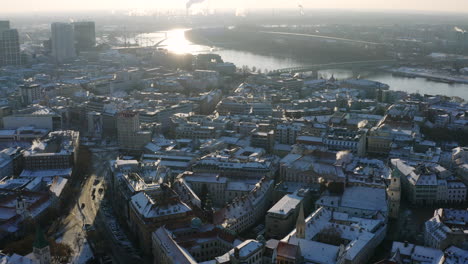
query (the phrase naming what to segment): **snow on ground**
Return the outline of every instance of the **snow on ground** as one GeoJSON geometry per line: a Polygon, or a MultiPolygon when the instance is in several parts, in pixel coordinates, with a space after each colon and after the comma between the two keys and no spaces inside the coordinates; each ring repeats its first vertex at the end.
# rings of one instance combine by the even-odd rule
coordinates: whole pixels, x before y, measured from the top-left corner
{"type": "Polygon", "coordinates": [[[84,264],[93,257],[93,254],[91,249],[87,241],[84,242],[81,248],[81,251],[77,254],[76,254],[75,258],[72,263],[77,264],[84,264]]]}

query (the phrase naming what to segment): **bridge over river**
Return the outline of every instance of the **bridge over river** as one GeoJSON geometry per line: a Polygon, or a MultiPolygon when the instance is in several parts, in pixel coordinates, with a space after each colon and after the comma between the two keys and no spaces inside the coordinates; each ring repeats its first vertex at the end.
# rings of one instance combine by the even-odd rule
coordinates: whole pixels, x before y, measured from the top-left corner
{"type": "Polygon", "coordinates": [[[358,69],[372,67],[389,66],[394,64],[398,61],[394,60],[369,60],[367,61],[360,61],[342,62],[322,64],[308,65],[303,66],[286,68],[274,70],[269,74],[274,75],[278,75],[284,73],[292,73],[311,72],[315,73],[320,70],[333,69],[358,69]]]}

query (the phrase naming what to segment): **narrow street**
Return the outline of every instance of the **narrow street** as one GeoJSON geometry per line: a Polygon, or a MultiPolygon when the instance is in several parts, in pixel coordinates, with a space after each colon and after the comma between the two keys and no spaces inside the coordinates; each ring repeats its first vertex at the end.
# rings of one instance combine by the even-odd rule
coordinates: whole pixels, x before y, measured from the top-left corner
{"type": "Polygon", "coordinates": [[[110,151],[99,151],[92,153],[92,174],[87,177],[81,182],[80,191],[69,214],[61,218],[55,226],[54,238],[58,241],[68,244],[74,250],[74,255],[72,259],[72,263],[84,263],[93,257],[92,249],[101,256],[112,255],[107,258],[111,258],[112,263],[133,263],[138,256],[134,252],[128,252],[129,245],[122,245],[114,236],[109,226],[109,215],[103,213],[101,206],[102,200],[105,194],[105,183],[108,171],[107,165],[109,160],[114,159],[118,153],[112,150],[110,151]],[[93,236],[88,236],[86,230],[93,232],[93,236]],[[106,248],[97,248],[102,246],[106,248]]]}

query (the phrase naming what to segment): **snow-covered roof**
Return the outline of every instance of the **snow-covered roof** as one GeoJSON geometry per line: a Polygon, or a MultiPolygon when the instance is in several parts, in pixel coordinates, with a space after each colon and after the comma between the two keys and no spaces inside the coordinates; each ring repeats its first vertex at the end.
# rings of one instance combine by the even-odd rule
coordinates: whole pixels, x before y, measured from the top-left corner
{"type": "Polygon", "coordinates": [[[306,247],[310,241],[316,239],[318,234],[323,230],[331,228],[338,230],[342,239],[350,242],[345,245],[346,259],[352,261],[365,249],[370,246],[369,243],[380,243],[377,239],[383,239],[382,232],[385,232],[386,226],[382,220],[353,217],[346,213],[339,213],[320,207],[305,220],[306,227],[304,239],[296,237],[296,228],[281,241],[290,242],[301,246],[301,253],[305,256],[313,258],[315,256],[309,256],[309,252],[318,252],[313,250],[316,247],[324,251],[325,256],[329,256],[324,259],[319,259],[320,263],[335,263],[337,255],[335,255],[335,259],[331,261],[332,252],[337,252],[334,247],[323,246],[320,244],[310,244],[311,248],[306,247]],[[304,248],[302,245],[304,242],[304,248]]]}
{"type": "Polygon", "coordinates": [[[441,261],[444,255],[442,251],[437,249],[426,247],[416,245],[407,243],[397,242],[393,242],[392,249],[392,255],[399,249],[400,254],[405,256],[409,256],[414,261],[418,263],[437,264],[441,261]]]}
{"type": "Polygon", "coordinates": [[[184,249],[177,244],[172,237],[168,231],[163,227],[156,230],[152,235],[157,238],[164,250],[164,253],[177,264],[197,264],[197,261],[184,249]]]}
{"type": "Polygon", "coordinates": [[[215,183],[224,184],[227,182],[227,178],[225,177],[220,176],[219,174],[211,173],[198,173],[192,176],[185,176],[184,179],[188,182],[204,182],[215,183]]]}
{"type": "Polygon", "coordinates": [[[468,263],[468,250],[464,250],[454,246],[451,246],[445,250],[445,264],[463,264],[468,263]]]}
{"type": "Polygon", "coordinates": [[[40,170],[23,170],[19,177],[23,177],[33,178],[37,177],[53,177],[57,176],[62,177],[67,177],[67,178],[71,177],[72,171],[71,167],[66,169],[60,169],[40,170]]]}
{"type": "Polygon", "coordinates": [[[289,239],[289,243],[296,245],[300,247],[302,255],[307,264],[308,263],[327,264],[332,263],[336,263],[339,250],[338,246],[331,245],[311,240],[297,239],[296,237],[292,237],[289,239]]]}
{"type": "Polygon", "coordinates": [[[284,196],[283,197],[283,198],[278,201],[273,207],[268,210],[268,213],[271,213],[285,215],[289,214],[291,211],[298,207],[298,206],[303,199],[303,197],[301,197],[295,194],[288,194],[284,196]]]}
{"type": "Polygon", "coordinates": [[[27,256],[22,256],[15,253],[10,256],[5,255],[1,256],[0,257],[0,263],[3,264],[38,264],[40,263],[39,260],[34,259],[27,256]]]}
{"type": "Polygon", "coordinates": [[[245,241],[236,247],[239,249],[239,253],[240,257],[246,257],[260,249],[263,245],[259,241],[253,240],[247,240],[245,241]]]}
{"type": "Polygon", "coordinates": [[[180,202],[168,204],[160,204],[154,199],[144,192],[140,192],[131,197],[131,202],[133,206],[143,217],[148,218],[154,218],[163,216],[172,215],[190,212],[191,208],[184,203],[180,202]]]}
{"type": "Polygon", "coordinates": [[[385,189],[381,188],[374,188],[359,186],[355,186],[353,187],[347,187],[344,192],[341,199],[341,206],[345,207],[379,211],[385,212],[388,210],[386,198],[386,193],[385,189]]]}

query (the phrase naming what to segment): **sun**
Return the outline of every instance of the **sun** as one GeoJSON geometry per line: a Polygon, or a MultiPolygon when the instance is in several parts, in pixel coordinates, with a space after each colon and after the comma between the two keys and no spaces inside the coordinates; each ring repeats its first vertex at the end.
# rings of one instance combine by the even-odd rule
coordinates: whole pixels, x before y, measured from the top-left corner
{"type": "Polygon", "coordinates": [[[185,37],[185,31],[188,29],[175,29],[167,32],[167,38],[169,39],[162,44],[166,46],[168,50],[177,54],[181,54],[190,53],[191,49],[191,44],[185,37]]]}

